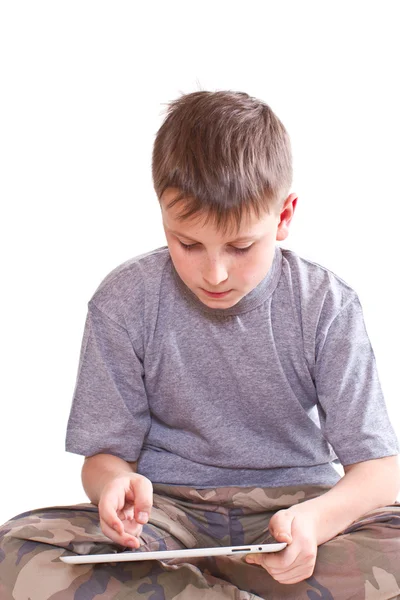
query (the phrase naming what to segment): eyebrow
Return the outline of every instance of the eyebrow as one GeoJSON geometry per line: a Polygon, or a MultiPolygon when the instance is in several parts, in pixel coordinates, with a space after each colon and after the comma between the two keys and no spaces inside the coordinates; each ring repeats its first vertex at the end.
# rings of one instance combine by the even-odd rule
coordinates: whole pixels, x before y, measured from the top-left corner
{"type": "MultiPolygon", "coordinates": [[[[254,235],[245,235],[247,236],[242,236],[233,240],[227,243],[251,241],[258,239],[258,236],[254,235]]],[[[192,242],[201,243],[191,238],[185,234],[169,229],[169,232],[181,237],[182,237],[192,242]]]]}

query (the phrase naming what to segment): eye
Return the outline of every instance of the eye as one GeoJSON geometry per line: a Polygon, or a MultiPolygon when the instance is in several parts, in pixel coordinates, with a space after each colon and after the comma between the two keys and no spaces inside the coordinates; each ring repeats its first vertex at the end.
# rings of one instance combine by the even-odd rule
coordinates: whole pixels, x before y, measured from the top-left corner
{"type": "Polygon", "coordinates": [[[235,246],[230,247],[235,251],[233,252],[239,253],[239,254],[248,252],[251,249],[252,245],[250,245],[250,246],[242,248],[234,247],[235,246]]]}
{"type": "MultiPolygon", "coordinates": [[[[237,247],[233,246],[230,246],[230,248],[234,253],[241,254],[248,252],[252,247],[252,243],[250,246],[242,248],[237,247]]],[[[181,247],[188,251],[190,251],[194,249],[199,245],[197,244],[184,244],[183,242],[179,241],[181,247]]]]}
{"type": "Polygon", "coordinates": [[[188,245],[183,243],[184,242],[179,242],[180,244],[184,249],[189,251],[197,245],[195,244],[188,245]]]}

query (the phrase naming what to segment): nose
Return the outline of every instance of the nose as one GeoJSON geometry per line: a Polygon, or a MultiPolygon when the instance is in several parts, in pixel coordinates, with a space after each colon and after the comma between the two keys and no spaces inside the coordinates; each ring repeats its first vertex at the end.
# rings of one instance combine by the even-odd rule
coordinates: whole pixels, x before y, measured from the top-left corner
{"type": "Polygon", "coordinates": [[[215,288],[222,283],[227,280],[228,276],[228,270],[226,266],[222,260],[216,259],[210,259],[207,263],[203,268],[203,279],[207,284],[209,291],[215,291],[209,288],[215,288]]]}

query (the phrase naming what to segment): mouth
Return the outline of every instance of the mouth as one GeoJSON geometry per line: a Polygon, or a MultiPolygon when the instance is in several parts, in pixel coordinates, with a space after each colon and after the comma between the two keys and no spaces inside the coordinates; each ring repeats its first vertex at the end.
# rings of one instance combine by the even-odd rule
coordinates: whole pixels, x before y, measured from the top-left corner
{"type": "Polygon", "coordinates": [[[201,288],[207,295],[211,297],[218,298],[223,297],[230,293],[233,290],[230,290],[222,292],[211,292],[205,289],[201,288]]]}

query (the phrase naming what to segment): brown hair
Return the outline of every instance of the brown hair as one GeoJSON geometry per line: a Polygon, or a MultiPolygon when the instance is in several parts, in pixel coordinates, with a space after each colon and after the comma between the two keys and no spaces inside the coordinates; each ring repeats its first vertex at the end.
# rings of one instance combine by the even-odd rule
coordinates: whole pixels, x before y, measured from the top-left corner
{"type": "Polygon", "coordinates": [[[159,201],[166,188],[178,188],[178,195],[166,206],[171,207],[184,198],[185,210],[178,215],[178,220],[190,219],[195,215],[206,216],[206,223],[211,217],[219,230],[226,230],[233,220],[239,230],[244,211],[249,215],[253,209],[258,218],[276,204],[280,206],[288,194],[292,181],[292,161],[290,141],[286,129],[267,104],[243,92],[227,91],[198,91],[181,96],[170,103],[167,115],[156,135],[152,156],[152,174],[154,187],[159,201]]]}

